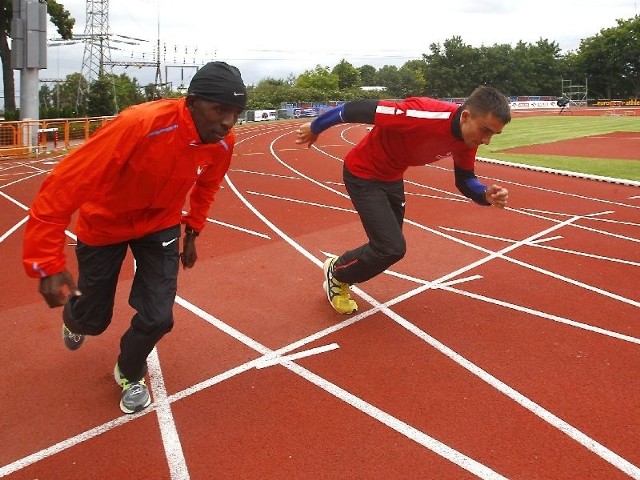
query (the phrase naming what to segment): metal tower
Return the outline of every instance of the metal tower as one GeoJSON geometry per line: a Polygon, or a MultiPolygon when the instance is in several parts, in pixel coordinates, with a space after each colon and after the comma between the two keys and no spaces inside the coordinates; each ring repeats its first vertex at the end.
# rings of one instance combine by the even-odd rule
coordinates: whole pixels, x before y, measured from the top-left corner
{"type": "Polygon", "coordinates": [[[570,103],[576,106],[587,106],[588,96],[588,80],[586,76],[584,84],[575,84],[569,79],[564,79],[562,76],[562,96],[569,99],[570,103]]]}
{"type": "MultiPolygon", "coordinates": [[[[138,45],[149,40],[122,35],[110,33],[109,20],[109,0],[86,0],[86,21],[84,34],[74,35],[71,40],[55,39],[48,43],[49,46],[60,46],[83,42],[85,46],[81,74],[86,83],[79,85],[76,106],[86,102],[91,84],[107,73],[113,73],[113,66],[136,67],[154,67],[156,71],[155,80],[156,91],[166,85],[162,80],[161,67],[160,32],[159,9],[158,13],[158,35],[156,48],[153,61],[146,61],[122,60],[112,61],[111,54],[111,42],[138,45]]],[[[114,83],[114,99],[117,109],[117,101],[114,83]]]]}
{"type": "Polygon", "coordinates": [[[104,67],[111,64],[111,57],[109,41],[109,0],[86,0],[86,22],[84,35],[82,37],[85,42],[85,46],[81,73],[89,84],[94,81],[104,74],[104,67]]]}

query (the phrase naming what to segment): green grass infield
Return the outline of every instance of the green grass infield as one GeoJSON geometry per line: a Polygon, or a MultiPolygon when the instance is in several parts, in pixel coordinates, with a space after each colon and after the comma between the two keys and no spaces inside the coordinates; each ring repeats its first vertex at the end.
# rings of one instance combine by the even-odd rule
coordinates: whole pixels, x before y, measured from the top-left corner
{"type": "Polygon", "coordinates": [[[640,132],[640,117],[632,116],[592,116],[552,115],[520,118],[516,117],[505,128],[502,134],[494,136],[489,146],[483,145],[478,149],[478,156],[509,162],[566,171],[613,178],[640,181],[640,160],[612,159],[542,155],[503,153],[505,149],[548,143],[593,135],[617,132],[640,132]]]}

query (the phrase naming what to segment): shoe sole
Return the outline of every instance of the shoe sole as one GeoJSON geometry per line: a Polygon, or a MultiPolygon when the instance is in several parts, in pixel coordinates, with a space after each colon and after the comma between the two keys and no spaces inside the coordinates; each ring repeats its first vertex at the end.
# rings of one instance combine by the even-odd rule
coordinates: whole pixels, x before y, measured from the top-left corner
{"type": "Polygon", "coordinates": [[[120,408],[123,413],[130,414],[137,413],[143,410],[150,405],[151,401],[151,397],[149,395],[149,397],[144,405],[139,406],[134,409],[129,409],[124,405],[122,401],[120,403],[120,408]]]}
{"type": "Polygon", "coordinates": [[[122,388],[122,385],[119,379],[120,377],[120,373],[117,363],[114,368],[113,375],[114,373],[114,379],[118,386],[122,388]]]}
{"type": "Polygon", "coordinates": [[[329,302],[331,306],[335,309],[331,300],[330,292],[328,287],[329,283],[329,269],[331,265],[333,258],[328,258],[323,264],[323,270],[325,279],[323,283],[323,288],[325,291],[325,293],[329,302]]]}

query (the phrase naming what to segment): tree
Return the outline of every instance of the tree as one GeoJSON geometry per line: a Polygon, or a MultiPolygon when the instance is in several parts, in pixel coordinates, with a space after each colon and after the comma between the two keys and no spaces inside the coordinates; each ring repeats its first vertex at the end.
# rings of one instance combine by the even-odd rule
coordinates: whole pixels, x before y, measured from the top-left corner
{"type": "MultiPolygon", "coordinates": [[[[5,95],[5,113],[12,112],[8,114],[13,116],[16,109],[15,94],[15,84],[13,70],[11,67],[11,51],[9,47],[8,40],[11,36],[11,23],[13,15],[13,0],[0,0],[0,59],[2,63],[3,83],[5,95]]],[[[71,17],[69,12],[60,4],[53,0],[46,0],[48,12],[52,23],[56,26],[58,32],[63,39],[72,39],[72,29],[75,23],[75,19],[71,17]]]]}
{"type": "Polygon", "coordinates": [[[620,98],[628,96],[638,97],[640,93],[640,16],[636,16],[631,20],[617,20],[618,26],[607,29],[602,29],[599,34],[582,40],[578,49],[576,63],[589,78],[589,90],[602,98],[620,98]]]}
{"type": "Polygon", "coordinates": [[[558,95],[560,87],[561,68],[560,59],[560,49],[557,43],[541,39],[535,44],[527,43],[520,41],[513,50],[511,61],[511,74],[513,78],[512,87],[518,90],[511,92],[515,95],[558,95]]]}
{"type": "Polygon", "coordinates": [[[430,44],[430,54],[423,54],[423,58],[427,65],[426,82],[429,95],[437,97],[465,97],[480,83],[479,64],[481,59],[479,50],[463,42],[461,36],[455,36],[442,43],[444,44],[430,44]]]}
{"type": "Polygon", "coordinates": [[[296,86],[303,89],[310,88],[314,88],[323,91],[334,91],[339,89],[339,79],[338,75],[331,73],[329,67],[323,67],[318,64],[314,70],[308,70],[302,73],[298,78],[296,82],[296,86]]]}
{"type": "Polygon", "coordinates": [[[393,65],[385,65],[379,69],[376,76],[377,78],[378,86],[385,86],[388,96],[395,97],[399,97],[403,96],[397,93],[397,87],[400,83],[400,75],[397,67],[393,65]]]}
{"type": "Polygon", "coordinates": [[[634,18],[626,21],[622,20],[618,20],[618,28],[620,29],[616,44],[620,49],[620,61],[622,65],[622,76],[626,85],[624,89],[623,95],[635,98],[640,98],[640,16],[636,15],[634,18]]]}
{"type": "Polygon", "coordinates": [[[339,90],[362,86],[360,75],[360,71],[344,59],[342,59],[338,65],[333,68],[332,73],[338,76],[339,82],[339,90]]]}
{"type": "Polygon", "coordinates": [[[70,112],[66,116],[74,117],[86,115],[86,107],[83,102],[78,102],[79,92],[87,91],[88,87],[88,83],[85,77],[80,73],[74,73],[67,76],[65,81],[61,87],[61,105],[65,112],[70,112]]]}
{"type": "Polygon", "coordinates": [[[116,114],[117,112],[114,95],[114,90],[113,75],[109,74],[106,74],[99,77],[93,82],[91,84],[87,99],[87,112],[89,116],[108,116],[116,114]]]}
{"type": "Polygon", "coordinates": [[[540,39],[534,44],[529,46],[529,54],[532,64],[535,65],[536,71],[535,77],[536,81],[534,86],[535,90],[529,95],[559,95],[561,86],[558,79],[561,77],[560,48],[557,43],[546,39],[540,39]]]}
{"type": "Polygon", "coordinates": [[[376,86],[376,75],[377,71],[376,68],[371,65],[366,64],[358,68],[362,85],[367,86],[376,86]]]}
{"type": "Polygon", "coordinates": [[[86,115],[84,108],[81,112],[76,111],[76,106],[78,97],[78,93],[80,89],[86,90],[87,81],[80,73],[75,73],[67,76],[65,80],[56,82],[52,88],[47,85],[43,85],[40,89],[39,95],[41,110],[41,118],[69,118],[86,115]]]}
{"type": "Polygon", "coordinates": [[[292,89],[290,80],[284,80],[271,78],[267,78],[260,81],[257,85],[248,87],[248,100],[247,109],[278,109],[283,102],[291,101],[290,93],[292,89]]]}
{"type": "Polygon", "coordinates": [[[53,90],[47,85],[43,85],[40,89],[39,93],[40,109],[40,118],[51,118],[50,114],[55,107],[55,86],[53,90]]]}
{"type": "Polygon", "coordinates": [[[480,65],[478,65],[478,69],[481,74],[478,80],[478,85],[489,85],[498,89],[506,95],[517,95],[518,91],[515,85],[516,81],[515,77],[519,75],[516,71],[513,48],[508,44],[495,44],[491,47],[483,46],[480,47],[480,65]]]}
{"type": "Polygon", "coordinates": [[[490,85],[509,95],[558,95],[563,68],[559,45],[546,39],[540,39],[534,44],[519,41],[514,48],[507,44],[498,44],[476,48],[466,45],[460,37],[453,37],[442,44],[431,44],[429,55],[423,55],[426,65],[427,92],[430,96],[459,98],[465,97],[479,85],[490,85]]]}
{"type": "Polygon", "coordinates": [[[120,76],[111,75],[115,91],[116,105],[118,111],[122,110],[130,106],[144,102],[145,98],[141,91],[142,90],[136,79],[132,79],[125,74],[118,75],[120,76]]]}
{"type": "Polygon", "coordinates": [[[421,60],[409,60],[398,71],[400,79],[400,82],[398,86],[398,96],[402,98],[413,96],[420,96],[424,95],[426,87],[425,72],[425,62],[421,60]]]}

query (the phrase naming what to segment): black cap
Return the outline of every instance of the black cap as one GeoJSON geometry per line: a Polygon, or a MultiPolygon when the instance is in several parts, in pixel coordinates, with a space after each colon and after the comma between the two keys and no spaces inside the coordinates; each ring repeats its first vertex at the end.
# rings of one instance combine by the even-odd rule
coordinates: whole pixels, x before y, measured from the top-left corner
{"type": "Polygon", "coordinates": [[[205,99],[227,105],[232,105],[245,109],[247,100],[247,94],[245,86],[238,68],[221,61],[216,61],[208,63],[198,70],[192,79],[187,92],[190,94],[194,94],[205,99]]]}

